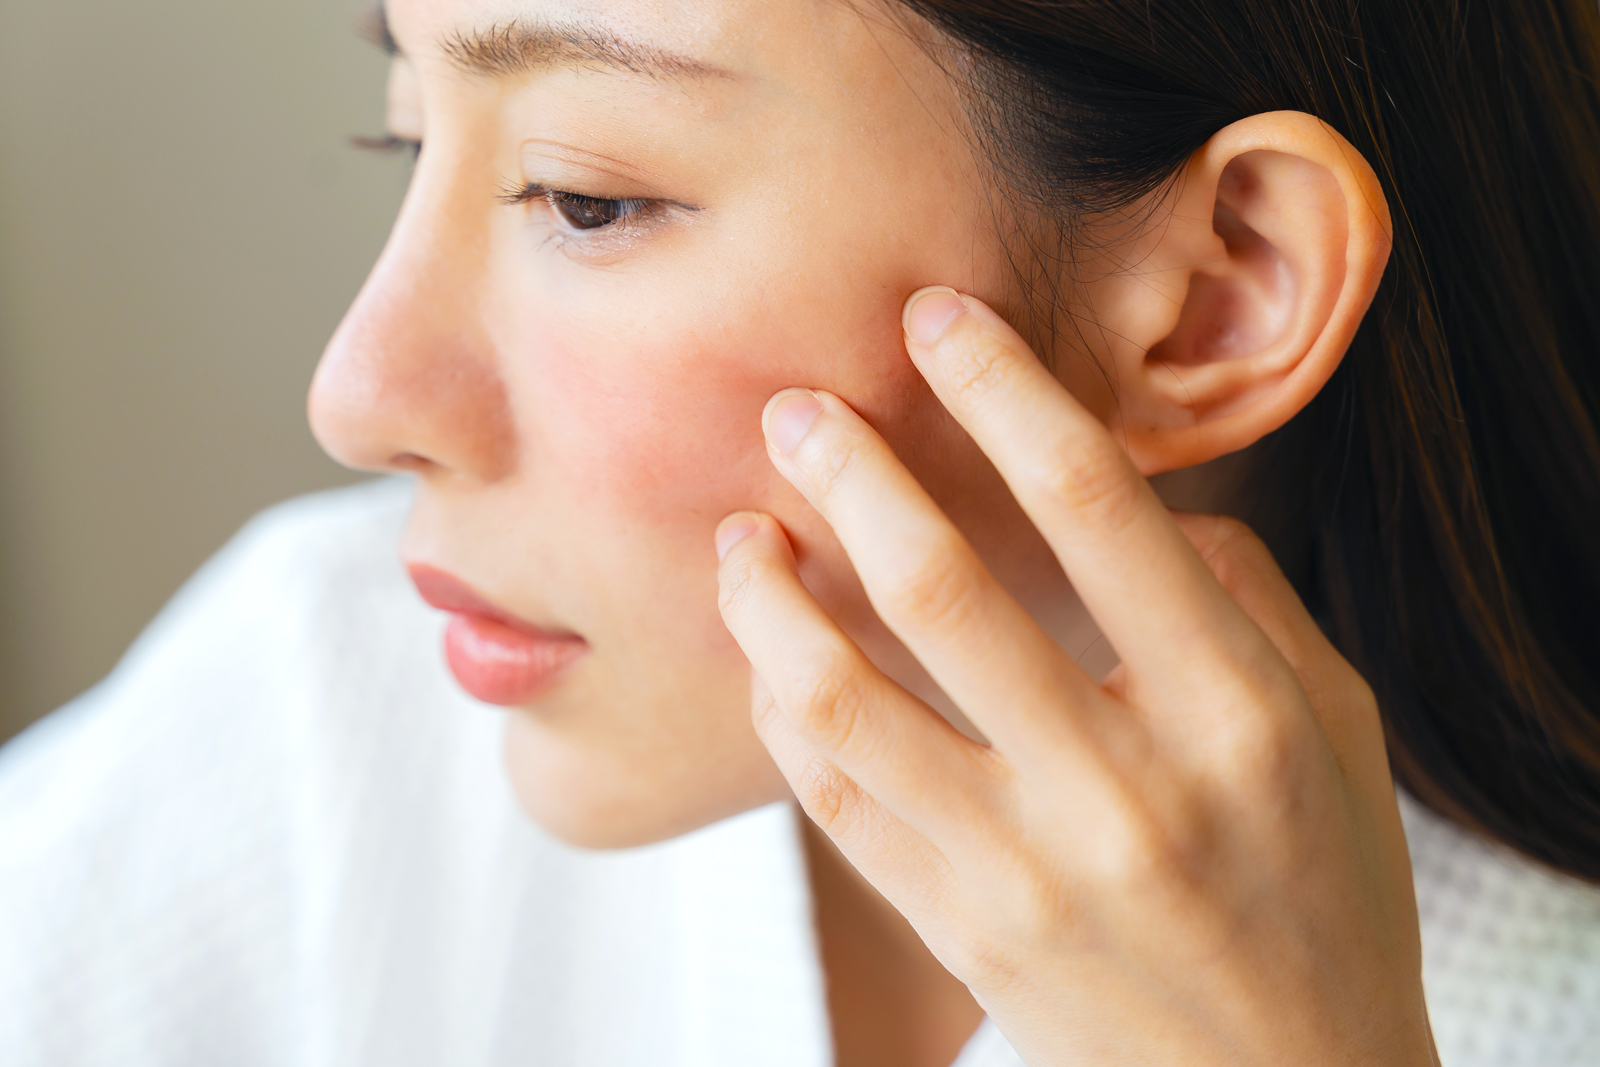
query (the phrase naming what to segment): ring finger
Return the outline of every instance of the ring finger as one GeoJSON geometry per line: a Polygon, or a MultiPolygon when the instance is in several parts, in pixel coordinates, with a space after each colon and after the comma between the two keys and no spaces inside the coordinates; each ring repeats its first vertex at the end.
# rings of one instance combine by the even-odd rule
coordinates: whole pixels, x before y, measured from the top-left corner
{"type": "Polygon", "coordinates": [[[1075,737],[1104,701],[1099,687],[1049,638],[987,569],[964,538],[877,433],[846,404],[830,394],[796,389],[777,394],[768,405],[764,419],[770,458],[830,524],[851,559],[875,610],[945,691],[999,749],[1015,760],[1039,748],[1042,734],[1054,741],[1075,737]]]}
{"type": "Polygon", "coordinates": [[[998,755],[964,736],[932,710],[882,673],[822,609],[801,583],[785,536],[773,518],[740,512],[724,520],[718,530],[720,602],[723,618],[786,722],[809,753],[785,743],[773,754],[798,793],[813,754],[826,760],[890,810],[924,833],[942,835],[952,823],[970,824],[977,808],[989,806],[1001,771],[998,755]]]}

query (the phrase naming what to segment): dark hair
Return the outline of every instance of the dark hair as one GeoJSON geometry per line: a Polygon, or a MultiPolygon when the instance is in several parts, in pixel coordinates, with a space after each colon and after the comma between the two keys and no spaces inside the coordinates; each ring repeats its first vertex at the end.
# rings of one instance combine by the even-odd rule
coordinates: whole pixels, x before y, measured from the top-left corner
{"type": "Polygon", "coordinates": [[[1382,181],[1396,226],[1394,249],[1378,294],[1339,371],[1307,410],[1256,447],[1253,500],[1242,512],[1269,540],[1313,613],[1380,696],[1393,766],[1402,785],[1435,810],[1563,871],[1600,882],[1600,374],[1600,14],[1593,0],[1032,0],[900,0],[955,42],[975,126],[1001,182],[1060,219],[1133,205],[1174,177],[1189,156],[1225,124],[1256,113],[1297,109],[1325,120],[1364,154],[1382,181]]]}

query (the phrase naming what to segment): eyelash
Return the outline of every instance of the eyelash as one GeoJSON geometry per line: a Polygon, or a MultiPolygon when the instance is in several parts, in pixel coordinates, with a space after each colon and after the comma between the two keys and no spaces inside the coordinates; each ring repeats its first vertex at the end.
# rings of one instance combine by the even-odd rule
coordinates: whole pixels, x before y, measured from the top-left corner
{"type": "MultiPolygon", "coordinates": [[[[544,201],[572,233],[593,234],[604,229],[616,234],[646,220],[652,215],[671,205],[667,201],[645,198],[601,198],[531,182],[519,187],[511,186],[499,198],[507,204],[526,204],[544,201]],[[574,218],[574,211],[584,214],[585,218],[574,218]]],[[[415,161],[423,147],[420,140],[391,135],[379,137],[351,137],[354,147],[370,151],[390,153],[408,152],[415,161]]],[[[693,210],[689,205],[676,205],[693,210]]]]}
{"type": "Polygon", "coordinates": [[[528,184],[510,189],[500,197],[507,204],[525,204],[543,201],[569,230],[579,233],[592,233],[602,230],[620,231],[643,220],[663,206],[663,201],[643,198],[603,198],[545,186],[538,183],[528,184]]]}

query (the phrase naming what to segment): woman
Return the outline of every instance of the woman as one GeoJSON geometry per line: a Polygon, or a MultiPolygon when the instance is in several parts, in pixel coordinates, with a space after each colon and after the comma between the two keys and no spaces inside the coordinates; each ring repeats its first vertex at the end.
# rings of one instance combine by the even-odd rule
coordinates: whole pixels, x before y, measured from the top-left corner
{"type": "Polygon", "coordinates": [[[414,479],[304,504],[262,522],[191,587],[104,688],[7,754],[3,829],[15,938],[0,1001],[25,1007],[0,1035],[8,1061],[754,1063],[1421,1063],[1446,1062],[1580,1063],[1600,1058],[1600,893],[1600,698],[1595,671],[1596,382],[1600,29],[1590,5],[1255,3],[605,3],[392,0],[391,141],[425,145],[391,241],[325,355],[310,396],[314,432],[342,463],[414,479]],[[401,552],[418,592],[451,616],[443,638],[452,674],[477,699],[505,706],[505,766],[521,807],[555,838],[620,855],[575,852],[515,823],[488,770],[485,717],[455,708],[423,650],[432,633],[379,555],[409,505],[401,552]],[[1390,770],[1422,803],[1403,832],[1390,770]]]}

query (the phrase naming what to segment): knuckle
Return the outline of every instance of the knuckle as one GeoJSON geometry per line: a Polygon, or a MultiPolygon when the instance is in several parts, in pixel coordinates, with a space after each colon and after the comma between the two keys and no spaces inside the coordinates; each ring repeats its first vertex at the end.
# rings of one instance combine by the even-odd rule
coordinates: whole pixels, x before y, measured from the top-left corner
{"type": "Polygon", "coordinates": [[[1184,881],[1188,867],[1183,851],[1171,837],[1159,831],[1153,824],[1143,821],[1132,821],[1114,841],[1103,845],[1100,851],[1098,867],[1101,880],[1122,890],[1145,890],[1184,881]]]}
{"type": "Polygon", "coordinates": [[[754,595],[768,567],[768,562],[756,555],[742,555],[732,559],[722,567],[718,595],[718,608],[725,619],[738,614],[754,595]]]}
{"type": "Polygon", "coordinates": [[[1026,983],[1022,964],[1000,943],[1003,937],[984,931],[962,931],[950,937],[944,947],[950,969],[967,984],[992,995],[1003,993],[1026,983]]]}
{"type": "Polygon", "coordinates": [[[1200,554],[1224,588],[1231,592],[1249,577],[1263,572],[1275,565],[1269,550],[1259,536],[1244,522],[1230,517],[1212,517],[1212,528],[1206,532],[1206,540],[1200,548],[1200,554]]]}
{"type": "Polygon", "coordinates": [[[833,433],[825,436],[806,459],[806,475],[814,495],[821,500],[831,499],[838,495],[856,467],[860,443],[852,433],[833,433]]]}
{"type": "Polygon", "coordinates": [[[1009,346],[986,331],[969,331],[955,347],[956,355],[947,365],[946,379],[951,405],[965,411],[974,411],[982,408],[988,399],[1001,391],[1011,379],[1014,369],[1009,346]]]}
{"type": "Polygon", "coordinates": [[[832,763],[818,756],[808,761],[797,775],[794,784],[796,797],[802,807],[824,832],[837,837],[847,832],[860,806],[859,788],[832,763]]]}
{"type": "Polygon", "coordinates": [[[1317,748],[1312,742],[1315,735],[1309,707],[1305,716],[1294,713],[1307,704],[1307,698],[1297,681],[1290,679],[1283,684],[1254,689],[1241,695],[1233,713],[1222,717],[1212,736],[1212,776],[1219,786],[1237,795],[1254,798],[1263,803],[1297,795],[1308,777],[1317,748]]]}
{"type": "Polygon", "coordinates": [[[1207,527],[1208,551],[1224,557],[1234,557],[1248,553],[1255,548],[1261,547],[1261,542],[1252,529],[1243,521],[1231,516],[1215,515],[1206,517],[1207,527]]]}
{"type": "Polygon", "coordinates": [[[1149,807],[1126,791],[1115,803],[1095,841],[1090,857],[1090,867],[1098,883],[1118,891],[1144,893],[1188,882],[1203,842],[1195,826],[1170,824],[1156,817],[1149,807]]]}
{"type": "Polygon", "coordinates": [[[950,539],[932,540],[920,550],[902,553],[898,565],[883,568],[874,580],[883,613],[903,625],[926,631],[956,627],[973,603],[975,574],[964,547],[950,539]]]}
{"type": "Polygon", "coordinates": [[[1224,741],[1223,774],[1232,781],[1250,786],[1252,792],[1273,796],[1290,792],[1302,777],[1301,771],[1304,761],[1304,747],[1294,733],[1274,719],[1237,726],[1228,732],[1224,741]]]}
{"type": "Polygon", "coordinates": [[[813,654],[800,662],[794,672],[792,682],[797,697],[798,727],[812,741],[834,751],[842,751],[858,743],[861,723],[867,712],[868,696],[856,666],[847,655],[831,649],[813,654]]]}
{"type": "Polygon", "coordinates": [[[1141,485],[1127,457],[1110,437],[1085,439],[1086,435],[1072,434],[1039,454],[1039,466],[1032,479],[1048,499],[1078,517],[1080,522],[1090,522],[1114,532],[1131,524],[1141,502],[1141,485]]]}
{"type": "Polygon", "coordinates": [[[1238,552],[1251,553],[1259,556],[1268,554],[1265,543],[1249,524],[1242,520],[1231,516],[1218,516],[1219,529],[1227,545],[1232,545],[1238,552]]]}

